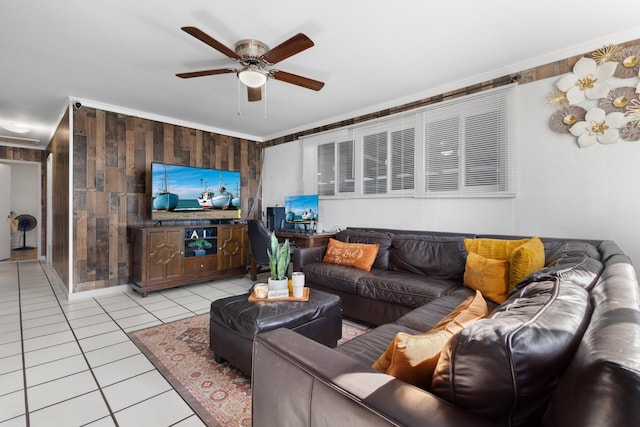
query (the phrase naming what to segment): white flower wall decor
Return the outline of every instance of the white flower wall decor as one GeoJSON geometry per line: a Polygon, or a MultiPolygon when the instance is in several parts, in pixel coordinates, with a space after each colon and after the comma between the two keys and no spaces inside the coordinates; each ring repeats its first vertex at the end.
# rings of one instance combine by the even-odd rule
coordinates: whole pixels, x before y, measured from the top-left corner
{"type": "Polygon", "coordinates": [[[604,144],[616,143],[621,139],[627,141],[640,141],[640,46],[631,46],[624,49],[616,45],[608,45],[594,52],[592,58],[582,57],[574,65],[571,73],[567,73],[556,82],[556,89],[546,96],[548,104],[557,110],[550,119],[550,126],[555,132],[571,134],[576,137],[578,146],[582,148],[593,146],[597,143],[604,144]]]}

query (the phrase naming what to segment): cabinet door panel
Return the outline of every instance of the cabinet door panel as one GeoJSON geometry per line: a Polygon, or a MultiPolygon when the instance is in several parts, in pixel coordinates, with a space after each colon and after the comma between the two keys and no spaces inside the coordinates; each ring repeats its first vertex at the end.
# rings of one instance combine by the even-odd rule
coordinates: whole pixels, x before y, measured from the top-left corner
{"type": "Polygon", "coordinates": [[[219,227],[218,232],[218,270],[221,270],[235,268],[246,266],[246,254],[245,250],[246,242],[245,236],[246,234],[246,227],[236,226],[231,226],[227,227],[219,227]]]}
{"type": "Polygon", "coordinates": [[[147,280],[152,281],[178,279],[182,274],[182,233],[178,230],[157,230],[148,233],[148,245],[149,253],[147,273],[147,280]]]}

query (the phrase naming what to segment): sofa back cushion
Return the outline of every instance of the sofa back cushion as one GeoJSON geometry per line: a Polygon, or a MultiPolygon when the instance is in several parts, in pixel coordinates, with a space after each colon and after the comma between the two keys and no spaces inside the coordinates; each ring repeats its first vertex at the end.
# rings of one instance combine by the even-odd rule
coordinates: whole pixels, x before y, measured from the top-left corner
{"type": "Polygon", "coordinates": [[[560,374],[564,371],[569,363],[589,321],[591,310],[588,292],[581,286],[556,278],[548,281],[535,282],[523,287],[518,287],[500,307],[487,319],[480,320],[453,337],[443,349],[433,377],[432,392],[458,406],[499,423],[513,426],[538,425],[560,374]]]}
{"type": "Polygon", "coordinates": [[[604,271],[599,282],[591,292],[594,308],[590,324],[569,367],[562,377],[551,401],[543,422],[543,426],[576,426],[587,427],[640,425],[640,407],[638,400],[640,385],[640,292],[637,279],[637,274],[630,262],[610,264],[604,271]]]}
{"type": "Polygon", "coordinates": [[[525,286],[530,282],[544,280],[551,280],[556,277],[561,279],[561,280],[578,284],[589,291],[594,287],[604,268],[600,252],[594,246],[587,242],[579,241],[572,241],[570,242],[565,242],[553,249],[547,256],[546,266],[531,275],[522,283],[520,287],[525,286]]]}
{"type": "Polygon", "coordinates": [[[444,236],[408,235],[395,235],[392,240],[389,264],[389,269],[409,272],[441,278],[461,280],[464,273],[466,258],[466,253],[463,236],[444,236]]]}
{"type": "Polygon", "coordinates": [[[344,229],[337,233],[336,238],[338,240],[349,243],[378,244],[379,246],[375,261],[373,264],[373,268],[384,269],[388,269],[389,263],[389,253],[392,241],[393,234],[386,232],[344,229]]]}

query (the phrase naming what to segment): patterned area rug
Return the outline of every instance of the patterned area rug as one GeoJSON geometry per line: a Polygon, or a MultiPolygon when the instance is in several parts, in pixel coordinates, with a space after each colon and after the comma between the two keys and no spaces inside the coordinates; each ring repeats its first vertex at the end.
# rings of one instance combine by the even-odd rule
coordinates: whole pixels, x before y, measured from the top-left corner
{"type": "MultiPolygon", "coordinates": [[[[133,332],[128,334],[134,342],[208,426],[251,426],[251,387],[250,379],[227,363],[218,364],[213,359],[213,354],[209,348],[209,314],[201,315],[133,332]]],[[[342,343],[361,334],[367,329],[344,321],[342,343]]]]}

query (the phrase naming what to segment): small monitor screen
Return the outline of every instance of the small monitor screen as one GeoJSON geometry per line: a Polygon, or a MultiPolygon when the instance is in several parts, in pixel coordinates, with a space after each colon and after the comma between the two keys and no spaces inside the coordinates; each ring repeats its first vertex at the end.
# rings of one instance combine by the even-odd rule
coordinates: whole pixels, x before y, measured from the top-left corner
{"type": "Polygon", "coordinates": [[[318,194],[312,195],[305,195],[285,196],[285,221],[288,223],[292,223],[309,224],[311,221],[318,222],[318,194]]]}

